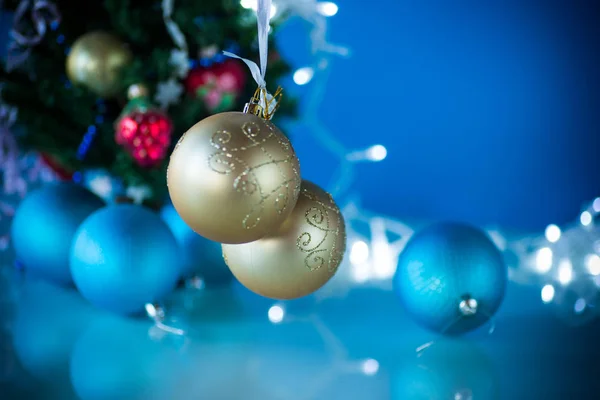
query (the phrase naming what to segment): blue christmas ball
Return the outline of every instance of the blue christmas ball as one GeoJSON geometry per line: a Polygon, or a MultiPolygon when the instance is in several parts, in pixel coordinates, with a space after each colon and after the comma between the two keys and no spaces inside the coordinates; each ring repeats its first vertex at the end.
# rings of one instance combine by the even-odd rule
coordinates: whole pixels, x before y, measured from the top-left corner
{"type": "Polygon", "coordinates": [[[75,184],[66,182],[55,184],[50,184],[32,192],[21,202],[15,214],[11,228],[11,237],[17,260],[23,264],[30,272],[42,276],[62,285],[68,285],[72,283],[71,274],[69,268],[69,256],[71,244],[75,233],[82,221],[105,204],[101,199],[84,188],[75,184]]]}
{"type": "Polygon", "coordinates": [[[233,281],[233,275],[225,263],[222,254],[221,244],[207,239],[194,232],[183,220],[172,205],[166,205],[161,211],[161,216],[170,228],[178,242],[181,248],[184,261],[181,275],[185,278],[193,276],[197,276],[203,279],[204,283],[208,286],[215,286],[227,284],[233,281]]]}
{"type": "Polygon", "coordinates": [[[146,303],[161,300],[173,290],[178,280],[182,261],[176,240],[166,225],[157,214],[144,207],[126,204],[120,204],[103,208],[89,216],[81,225],[74,238],[70,258],[71,271],[75,284],[83,296],[93,304],[101,308],[124,314],[129,314],[141,311],[146,303]]]}
{"type": "Polygon", "coordinates": [[[445,334],[459,334],[475,329],[489,320],[499,307],[503,299],[507,282],[507,271],[502,254],[484,232],[466,225],[453,223],[442,223],[423,230],[412,237],[400,256],[394,280],[394,289],[407,311],[418,323],[431,330],[445,334]]]}

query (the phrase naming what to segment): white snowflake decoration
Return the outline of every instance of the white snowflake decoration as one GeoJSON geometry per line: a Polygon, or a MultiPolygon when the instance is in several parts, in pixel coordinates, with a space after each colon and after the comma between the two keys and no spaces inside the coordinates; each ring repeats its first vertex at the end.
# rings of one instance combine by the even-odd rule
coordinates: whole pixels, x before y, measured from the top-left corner
{"type": "Polygon", "coordinates": [[[174,69],[174,73],[176,77],[183,78],[187,77],[190,68],[189,63],[188,51],[185,49],[173,49],[170,54],[169,63],[174,69]]]}
{"type": "Polygon", "coordinates": [[[184,90],[183,85],[175,79],[173,77],[167,81],[159,83],[157,87],[155,98],[156,103],[159,104],[162,109],[167,109],[170,105],[178,103],[179,100],[184,90]]]}
{"type": "Polygon", "coordinates": [[[132,186],[126,189],[126,196],[132,199],[135,204],[140,204],[146,199],[150,198],[152,194],[152,190],[147,186],[132,186]]]}

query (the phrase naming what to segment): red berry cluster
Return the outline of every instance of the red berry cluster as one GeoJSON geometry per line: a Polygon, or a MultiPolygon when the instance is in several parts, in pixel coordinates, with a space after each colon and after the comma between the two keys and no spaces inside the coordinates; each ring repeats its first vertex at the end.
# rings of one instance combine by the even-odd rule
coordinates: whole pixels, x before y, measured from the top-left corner
{"type": "Polygon", "coordinates": [[[146,111],[134,111],[119,120],[115,134],[115,141],[124,147],[140,166],[145,167],[152,167],[160,164],[167,154],[170,143],[173,128],[171,122],[167,116],[160,112],[152,110],[146,111]]]}

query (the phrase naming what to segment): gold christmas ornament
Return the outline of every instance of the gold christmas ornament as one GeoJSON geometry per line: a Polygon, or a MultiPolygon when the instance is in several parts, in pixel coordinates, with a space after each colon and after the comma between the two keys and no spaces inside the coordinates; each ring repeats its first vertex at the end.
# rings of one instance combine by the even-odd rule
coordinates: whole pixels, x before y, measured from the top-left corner
{"type": "Polygon", "coordinates": [[[75,41],[67,58],[66,67],[67,74],[72,83],[84,86],[99,96],[104,98],[116,96],[122,88],[120,75],[122,68],[128,65],[132,60],[132,55],[129,49],[115,35],[100,31],[95,31],[83,35],[75,41]]]}
{"type": "Polygon", "coordinates": [[[259,240],[247,244],[222,246],[224,259],[234,275],[242,284],[252,291],[266,297],[283,300],[297,298],[308,295],[320,288],[334,275],[342,260],[346,245],[345,225],[342,214],[330,194],[311,182],[302,181],[301,191],[294,210],[278,230],[259,240]]]}
{"type": "Polygon", "coordinates": [[[199,122],[187,131],[178,142],[171,156],[167,172],[167,183],[171,199],[175,208],[184,221],[198,234],[214,241],[230,244],[246,243],[259,239],[276,230],[292,212],[297,200],[301,182],[299,162],[289,141],[273,123],[252,113],[227,112],[211,116],[199,122]]]}

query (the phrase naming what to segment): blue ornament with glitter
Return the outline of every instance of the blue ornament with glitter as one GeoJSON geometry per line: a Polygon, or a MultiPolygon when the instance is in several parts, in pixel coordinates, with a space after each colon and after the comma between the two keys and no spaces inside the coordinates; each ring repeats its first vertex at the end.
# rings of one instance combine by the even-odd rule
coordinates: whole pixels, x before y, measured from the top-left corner
{"type": "Polygon", "coordinates": [[[461,334],[474,329],[486,323],[498,309],[504,297],[508,273],[502,254],[484,232],[471,226],[454,223],[441,223],[428,228],[414,235],[410,240],[400,256],[394,280],[394,289],[408,313],[421,325],[431,330],[444,334],[452,335],[461,334]]]}
{"type": "Polygon", "coordinates": [[[222,254],[221,244],[204,238],[193,231],[181,218],[172,205],[169,204],[163,207],[160,214],[169,227],[177,240],[182,252],[184,260],[181,274],[182,278],[197,277],[201,278],[207,287],[224,285],[233,282],[233,275],[225,263],[222,254]]]}
{"type": "Polygon", "coordinates": [[[17,260],[31,273],[41,276],[61,285],[70,285],[72,281],[69,265],[69,258],[71,243],[80,223],[91,214],[105,205],[101,199],[86,189],[73,183],[65,182],[47,185],[30,193],[20,204],[15,214],[11,228],[11,237],[17,260]]]}
{"type": "Polygon", "coordinates": [[[102,209],[89,216],[81,225],[74,238],[71,250],[70,263],[73,279],[82,296],[98,307],[122,314],[133,314],[142,311],[147,303],[157,302],[165,298],[175,287],[180,275],[182,260],[179,248],[174,236],[158,214],[144,207],[130,204],[117,204],[102,209]]]}

